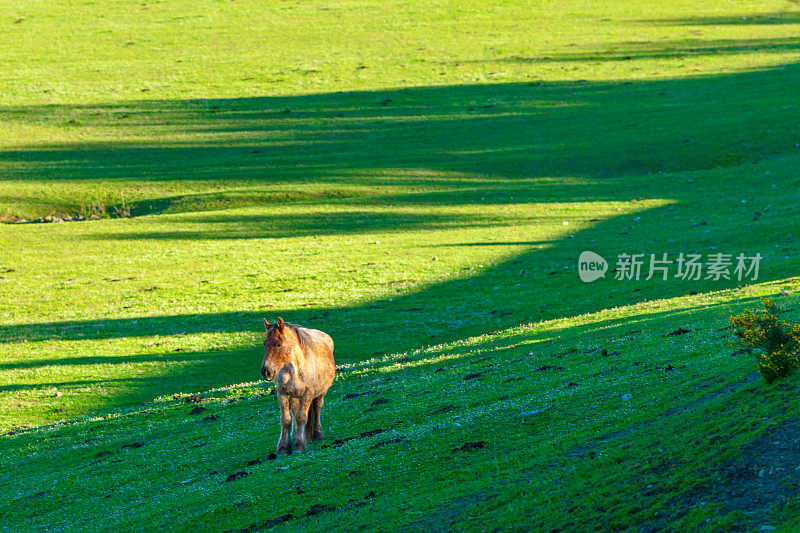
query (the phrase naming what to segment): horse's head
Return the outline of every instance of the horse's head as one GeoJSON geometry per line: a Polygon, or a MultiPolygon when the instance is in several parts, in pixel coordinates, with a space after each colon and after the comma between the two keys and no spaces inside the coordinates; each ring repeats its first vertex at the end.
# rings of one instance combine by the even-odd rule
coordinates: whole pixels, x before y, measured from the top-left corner
{"type": "Polygon", "coordinates": [[[261,368],[261,375],[266,379],[270,381],[274,379],[276,374],[285,364],[290,362],[291,348],[291,335],[290,328],[286,326],[283,320],[279,317],[276,323],[270,323],[265,317],[264,322],[267,332],[267,336],[264,342],[265,352],[261,368]]]}

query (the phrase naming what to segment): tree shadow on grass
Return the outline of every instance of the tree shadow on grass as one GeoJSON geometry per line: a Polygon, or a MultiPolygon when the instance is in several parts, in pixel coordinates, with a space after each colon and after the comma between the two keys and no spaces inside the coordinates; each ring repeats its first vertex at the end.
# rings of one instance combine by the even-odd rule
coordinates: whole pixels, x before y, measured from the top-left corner
{"type": "Polygon", "coordinates": [[[49,376],[34,382],[0,383],[0,412],[3,416],[0,428],[7,424],[6,413],[14,420],[34,420],[41,424],[84,415],[90,416],[104,414],[111,408],[125,407],[148,402],[160,396],[183,392],[198,392],[229,385],[234,382],[259,380],[260,359],[254,363],[251,351],[239,349],[230,351],[205,351],[114,356],[51,358],[31,361],[4,363],[0,366],[0,371],[24,371],[35,368],[39,375],[49,376]],[[140,364],[139,371],[121,377],[107,377],[115,364],[128,366],[140,364]],[[47,367],[58,368],[57,374],[47,374],[47,367]],[[69,379],[73,371],[77,378],[69,379]],[[235,381],[229,378],[236,375],[235,381]]]}
{"type": "Polygon", "coordinates": [[[451,215],[432,213],[401,213],[388,210],[381,212],[363,210],[356,207],[342,212],[332,212],[325,208],[321,208],[315,212],[268,214],[264,213],[249,215],[223,213],[184,217],[174,221],[175,230],[167,231],[154,231],[96,235],[91,237],[100,240],[145,240],[149,239],[190,240],[250,239],[260,237],[283,238],[376,232],[389,233],[396,231],[439,229],[450,227],[470,228],[491,227],[498,225],[497,217],[474,217],[466,224],[463,215],[451,215]],[[202,230],[190,229],[198,224],[202,224],[202,230]]]}
{"type": "MultiPolygon", "coordinates": [[[[651,82],[472,85],[279,98],[140,103],[144,128],[170,117],[170,128],[221,130],[234,134],[218,149],[213,141],[161,146],[140,141],[101,146],[52,147],[0,153],[0,161],[21,163],[18,172],[27,176],[42,163],[59,178],[76,177],[59,165],[80,160],[85,178],[110,165],[121,182],[136,178],[140,169],[150,178],[158,177],[162,162],[195,158],[208,168],[205,180],[235,175],[231,159],[246,160],[266,181],[276,174],[287,183],[318,178],[349,183],[432,187],[440,190],[381,195],[333,204],[309,205],[309,212],[187,214],[173,219],[175,229],[161,233],[136,228],[88,237],[114,240],[258,238],[390,231],[397,229],[483,228],[520,221],[519,214],[481,218],[428,209],[487,204],[547,204],[665,198],[674,204],[698,210],[698,216],[728,210],[744,195],[756,195],[766,202],[786,200],[793,193],[783,188],[765,191],[760,182],[740,177],[690,185],[679,173],[740,164],[795,152],[800,133],[794,103],[800,90],[800,66],[791,65],[754,72],[651,82]],[[264,145],[251,142],[253,130],[265,132],[264,145]]],[[[724,238],[734,253],[764,251],[754,237],[770,238],[786,218],[762,219],[758,228],[743,227],[728,232],[687,228],[668,243],[659,226],[671,227],[669,206],[642,212],[652,223],[634,230],[627,216],[599,221],[568,239],[529,248],[479,274],[437,284],[388,300],[342,309],[274,310],[298,321],[312,320],[343,334],[359,332],[380,351],[453,339],[517,323],[591,311],[616,304],[719,287],[713,283],[672,282],[668,287],[643,286],[640,290],[616,284],[583,286],[574,273],[575,260],[583,247],[614,254],[631,249],[676,253],[715,246],[724,238]],[[397,327],[405,333],[403,343],[390,334],[382,341],[366,331],[377,328],[385,332],[397,327]],[[563,294],[559,302],[548,301],[547,294],[563,294]],[[617,249],[603,249],[613,239],[617,249]]],[[[0,341],[141,336],[182,332],[250,330],[254,317],[237,313],[0,326],[0,341]]],[[[0,115],[40,117],[41,113],[93,115],[98,106],[3,110],[0,115]]],[[[177,165],[159,177],[172,180],[188,170],[177,165]]],[[[777,264],[771,279],[789,276],[788,271],[777,264]]],[[[365,355],[361,348],[347,357],[365,355]]]]}
{"type": "MultiPolygon", "coordinates": [[[[800,132],[795,96],[800,93],[800,68],[791,65],[759,71],[690,79],[615,83],[495,84],[292,97],[209,101],[132,103],[130,131],[154,132],[169,117],[168,129],[187,133],[189,140],[152,142],[136,140],[29,148],[0,154],[0,161],[10,179],[106,179],[112,182],[185,179],[195,171],[211,184],[240,180],[302,184],[318,181],[351,185],[421,187],[437,190],[343,201],[340,212],[295,216],[282,236],[390,231],[394,227],[434,229],[453,226],[467,228],[512,223],[511,218],[471,219],[432,210],[490,202],[494,204],[546,204],[643,199],[666,200],[673,205],[639,210],[643,223],[633,224],[629,214],[595,221],[589,228],[543,246],[535,244],[483,270],[389,298],[340,308],[276,309],[273,314],[331,332],[337,343],[337,358],[343,362],[464,338],[524,323],[586,313],[613,306],[735,286],[738,282],[686,281],[616,282],[610,278],[590,285],[579,282],[574,268],[580,250],[592,249],[612,260],[618,252],[676,253],[717,249],[724,243],[729,253],[765,251],[793,220],[791,211],[776,209],[756,225],[692,227],[684,218],[677,227],[670,207],[693,211],[699,216],[752,214],[752,208],[739,205],[741,197],[757,198],[760,203],[791,204],[799,199],[790,177],[769,177],[782,187],[766,190],[762,179],[735,173],[728,177],[691,183],[682,173],[758,162],[768,158],[795,154],[800,132]],[[191,138],[191,132],[218,132],[215,139],[191,138]],[[380,215],[366,208],[377,203],[393,207],[380,215]],[[401,213],[401,208],[430,210],[425,215],[401,213]]],[[[76,321],[0,326],[0,343],[53,339],[94,339],[209,332],[261,331],[261,314],[240,312],[76,321]]],[[[207,236],[217,239],[274,236],[277,220],[269,215],[183,215],[174,224],[214,224],[207,236]]],[[[0,119],[38,120],[47,115],[101,121],[115,113],[109,105],[0,109],[0,119]]],[[[109,240],[203,238],[189,227],[165,233],[130,230],[99,236],[109,240]]],[[[793,274],[792,261],[774,253],[762,279],[780,279],[793,274]]],[[[253,378],[245,363],[217,376],[229,383],[253,378]]],[[[182,365],[172,374],[199,376],[207,361],[201,358],[190,372],[182,365]]],[[[262,354],[254,342],[252,361],[254,370],[262,354]]],[[[441,246],[475,245],[471,241],[441,246]]]]}
{"type": "MultiPolygon", "coordinates": [[[[764,254],[764,262],[758,282],[791,277],[795,265],[791,258],[765,250],[764,239],[784,225],[789,213],[757,228],[745,225],[734,229],[706,230],[706,225],[674,232],[674,240],[663,234],[673,212],[669,205],[637,212],[638,216],[645,219],[640,227],[631,226],[630,216],[609,218],[573,234],[573,238],[544,242],[523,243],[521,250],[497,264],[410,292],[405,288],[392,297],[344,307],[311,306],[304,309],[272,309],[269,315],[304,325],[311,325],[329,332],[337,342],[337,361],[350,362],[383,353],[395,353],[423,345],[446,342],[513,326],[517,324],[577,315],[632,303],[739,286],[752,280],[688,280],[676,278],[674,264],[668,281],[657,277],[647,281],[647,262],[638,281],[615,280],[613,272],[593,283],[582,283],[577,274],[577,259],[582,249],[589,248],[606,257],[612,270],[618,252],[637,253],[641,250],[668,254],[674,261],[678,254],[696,251],[711,253],[724,241],[726,253],[764,254]]],[[[231,333],[249,331],[255,334],[263,329],[261,312],[227,312],[11,325],[0,326],[0,342],[9,343],[61,340],[105,339],[193,334],[208,332],[231,333]]],[[[519,241],[499,241],[491,244],[483,241],[446,243],[437,246],[520,246],[519,241]]],[[[706,208],[713,212],[722,211],[728,200],[707,200],[706,208]]],[[[258,362],[261,348],[254,336],[251,360],[258,362]]],[[[747,182],[733,181],[727,185],[739,194],[747,182]]],[[[782,192],[773,192],[776,201],[787,196],[782,192]]]]}
{"type": "Polygon", "coordinates": [[[669,19],[653,19],[638,21],[644,24],[648,24],[684,26],[728,26],[751,25],[787,25],[800,24],[800,11],[787,10],[782,11],[778,11],[753,15],[754,14],[745,14],[737,16],[720,16],[673,18],[669,19]]]}
{"type": "Polygon", "coordinates": [[[129,232],[91,233],[80,238],[99,240],[148,240],[153,239],[182,240],[278,238],[373,233],[389,233],[413,230],[428,230],[454,228],[475,229],[528,223],[546,218],[540,211],[503,210],[503,206],[517,206],[532,202],[555,204],[570,204],[576,201],[606,201],[608,183],[573,183],[560,185],[557,198],[552,195],[552,185],[488,180],[486,184],[480,187],[458,188],[431,193],[384,195],[362,198],[358,197],[288,206],[276,205],[270,212],[261,209],[244,212],[217,211],[208,213],[188,213],[171,219],[170,230],[146,230],[133,226],[129,232]],[[462,207],[486,205],[491,207],[483,214],[472,209],[467,213],[462,207]]]}
{"type": "Polygon", "coordinates": [[[129,383],[141,380],[149,380],[154,378],[137,378],[132,377],[128,378],[100,378],[92,380],[82,380],[55,382],[42,382],[31,384],[20,384],[0,385],[0,393],[5,392],[40,390],[45,390],[55,388],[63,390],[74,388],[82,388],[88,386],[94,386],[100,384],[108,384],[129,383]]]}
{"type": "MultiPolygon", "coordinates": [[[[480,63],[539,63],[592,61],[593,62],[626,61],[653,59],[666,60],[715,55],[726,55],[763,53],[783,53],[800,51],[800,39],[792,37],[780,38],[748,39],[721,39],[717,40],[695,39],[685,39],[670,41],[629,41],[601,50],[583,51],[535,56],[516,56],[474,61],[480,63]]],[[[458,61],[463,64],[470,61],[458,61]]]]}
{"type": "MultiPolygon", "coordinates": [[[[0,152],[0,160],[6,179],[75,180],[103,180],[109,182],[200,180],[216,185],[239,183],[274,185],[329,183],[357,186],[475,187],[478,179],[535,180],[557,177],[611,178],[671,171],[685,172],[743,163],[782,153],[794,146],[795,115],[785,110],[796,104],[797,64],[763,71],[688,79],[607,83],[514,83],[415,88],[376,92],[179,102],[131,102],[146,117],[122,129],[131,139],[104,143],[82,143],[29,147],[0,152]],[[158,131],[153,116],[171,117],[171,124],[153,142],[141,139],[158,131]],[[274,113],[283,108],[295,109],[294,113],[274,113]]],[[[87,125],[104,126],[103,116],[111,106],[49,106],[0,110],[0,120],[61,120],[65,116],[86,117],[87,125]]],[[[619,50],[620,56],[631,55],[633,50],[619,50]]],[[[618,191],[609,191],[608,197],[618,197],[618,191]]]]}
{"type": "Polygon", "coordinates": [[[33,360],[6,362],[0,362],[0,371],[7,370],[15,370],[53,365],[64,365],[68,366],[79,365],[105,365],[151,363],[187,363],[199,364],[204,363],[218,355],[219,351],[211,351],[191,352],[180,349],[180,351],[173,350],[148,354],[117,356],[72,356],[47,359],[38,358],[33,360]]]}
{"type": "MultiPolygon", "coordinates": [[[[236,383],[259,380],[260,358],[255,358],[249,349],[222,352],[197,352],[152,354],[123,357],[80,357],[64,359],[48,359],[31,362],[3,364],[0,370],[19,370],[39,368],[45,365],[67,365],[81,367],[82,374],[95,375],[90,367],[141,362],[181,362],[180,369],[143,376],[83,379],[0,385],[0,394],[28,393],[34,396],[44,394],[47,405],[68,405],[67,409],[48,410],[44,418],[37,406],[20,405],[15,412],[16,419],[24,419],[26,409],[37,410],[35,417],[55,422],[65,415],[73,417],[76,413],[69,397],[75,395],[85,396],[89,407],[80,409],[81,413],[89,416],[107,413],[109,408],[129,406],[147,402],[157,397],[180,392],[196,392],[223,387],[236,383]],[[55,388],[61,394],[60,399],[48,400],[47,396],[55,388]],[[113,401],[108,398],[108,393],[113,394],[113,401]]],[[[475,350],[480,350],[484,358],[508,361],[521,357],[538,357],[543,359],[568,357],[572,365],[580,364],[580,359],[601,357],[603,348],[614,355],[618,342],[639,334],[667,336],[679,327],[689,328],[689,334],[697,328],[697,320],[693,313],[702,310],[707,321],[709,316],[723,318],[730,309],[725,303],[704,303],[675,309],[662,309],[638,312],[628,317],[599,318],[587,324],[554,324],[550,327],[521,331],[504,331],[501,337],[480,337],[467,340],[469,346],[459,355],[457,346],[447,359],[470,357],[475,350]]],[[[416,367],[441,367],[440,351],[413,353],[401,358],[379,358],[370,363],[373,369],[384,367],[382,372],[392,372],[386,367],[413,360],[416,367]]],[[[361,368],[360,360],[339,361],[339,375],[361,368]]],[[[757,302],[756,298],[746,298],[737,302],[738,307],[757,302]]],[[[335,401],[340,395],[334,392],[331,398],[335,401]]]]}

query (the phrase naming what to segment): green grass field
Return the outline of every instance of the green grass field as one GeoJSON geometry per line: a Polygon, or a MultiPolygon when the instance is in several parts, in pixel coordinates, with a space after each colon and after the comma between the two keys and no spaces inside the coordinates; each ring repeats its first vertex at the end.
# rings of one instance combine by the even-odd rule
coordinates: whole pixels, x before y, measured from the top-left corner
{"type": "MultiPolygon", "coordinates": [[[[633,531],[738,530],[800,526],[796,471],[765,446],[796,427],[793,378],[768,386],[752,375],[755,364],[732,347],[727,316],[760,305],[756,297],[796,291],[800,205],[800,7],[792,2],[502,2],[337,1],[321,4],[280,1],[0,2],[0,221],[0,322],[0,464],[0,531],[344,529],[633,531]],[[278,437],[277,403],[259,377],[265,316],[329,331],[341,370],[322,415],[327,437],[304,454],[267,461],[278,437]],[[613,274],[588,285],[578,279],[577,258],[584,249],[597,252],[613,264],[618,253],[763,255],[758,280],[615,280],[613,274]],[[208,413],[195,417],[178,394],[198,392],[208,413]],[[21,223],[84,213],[101,220],[60,223],[21,223]],[[525,421],[518,414],[546,408],[525,421]],[[679,326],[692,332],[668,338],[679,326]]],[[[794,294],[776,299],[796,319],[794,294]]]]}

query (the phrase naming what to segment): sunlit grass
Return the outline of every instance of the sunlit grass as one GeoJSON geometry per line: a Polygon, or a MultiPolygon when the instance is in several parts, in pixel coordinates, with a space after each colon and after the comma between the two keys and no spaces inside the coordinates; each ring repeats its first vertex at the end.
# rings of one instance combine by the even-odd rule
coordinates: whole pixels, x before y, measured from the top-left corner
{"type": "Polygon", "coordinates": [[[99,528],[140,529],[154,525],[214,531],[224,528],[245,529],[292,513],[285,525],[301,529],[373,527],[379,516],[383,526],[420,528],[437,516],[451,526],[467,523],[480,530],[502,513],[507,527],[541,527],[560,524],[576,529],[590,527],[599,512],[615,527],[660,523],[655,508],[682,526],[722,527],[738,516],[715,508],[690,510],[671,507],[671,501],[686,489],[713,480],[717,469],[736,459],[737,450],[797,411],[784,403],[793,388],[768,386],[762,381],[740,381],[753,372],[754,360],[730,355],[732,334],[723,329],[730,314],[757,303],[757,296],[797,290],[797,281],[760,284],[743,289],[645,303],[576,317],[518,326],[492,334],[341,365],[323,414],[326,438],[305,453],[269,460],[277,435],[277,404],[263,383],[248,383],[204,392],[203,413],[191,416],[183,395],[163,397],[135,408],[16,434],[0,442],[0,466],[20,473],[0,486],[15,506],[3,508],[5,524],[93,531],[99,528]],[[84,518],[88,508],[113,508],[101,526],[84,518]],[[64,493],[72,495],[70,506],[53,506],[64,493]],[[314,505],[327,505],[325,513],[305,516],[314,505]],[[679,326],[691,331],[686,335],[665,337],[679,326]],[[226,477],[242,470],[249,475],[231,482],[226,477]],[[461,451],[465,443],[481,441],[480,448],[461,451]],[[525,421],[521,413],[545,409],[525,421]],[[689,456],[686,442],[696,442],[689,456]]]}
{"type": "MultiPolygon", "coordinates": [[[[650,511],[674,512],[670,499],[704,483],[779,420],[796,415],[788,388],[753,387],[709,400],[749,374],[752,361],[732,355],[726,319],[757,296],[797,289],[800,135],[797,8],[786,2],[504,2],[269,2],[4,2],[0,4],[0,58],[0,219],[11,222],[100,210],[97,222],[0,225],[0,430],[57,423],[0,438],[0,468],[15,475],[0,483],[0,529],[83,530],[240,530],[292,512],[290,527],[306,530],[373,528],[378,515],[388,529],[494,529],[542,529],[549,525],[585,532],[603,516],[609,529],[662,524],[650,511]],[[264,317],[277,317],[330,332],[341,371],[326,407],[327,444],[379,428],[384,432],[279,460],[246,465],[275,449],[277,406],[258,377],[264,317]],[[614,281],[579,282],[575,263],[583,250],[596,251],[613,264],[618,253],[761,253],[763,260],[759,280],[614,281]],[[178,393],[205,393],[207,412],[194,417],[178,393]],[[549,410],[525,423],[514,417],[541,407],[549,410]],[[692,405],[685,417],[663,417],[670,408],[692,405]],[[336,508],[306,518],[312,504],[336,508]],[[693,330],[687,335],[664,337],[679,326],[693,330]],[[226,483],[226,477],[244,469],[251,475],[226,483]],[[132,218],[110,218],[125,204],[132,218]],[[454,451],[481,440],[486,448],[454,451]],[[602,439],[619,430],[631,439],[602,439]]],[[[709,507],[676,514],[675,528],[727,528],[741,516],[709,507]]]]}

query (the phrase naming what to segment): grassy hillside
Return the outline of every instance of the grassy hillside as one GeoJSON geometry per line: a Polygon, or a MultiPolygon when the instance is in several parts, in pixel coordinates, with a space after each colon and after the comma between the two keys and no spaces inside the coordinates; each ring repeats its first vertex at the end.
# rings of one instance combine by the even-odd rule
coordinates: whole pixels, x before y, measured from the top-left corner
{"type": "Polygon", "coordinates": [[[574,266],[581,251],[591,248],[613,262],[618,253],[762,253],[761,281],[792,276],[798,251],[792,235],[798,211],[799,75],[795,62],[797,15],[787,3],[716,3],[700,9],[694,4],[632,2],[486,6],[340,3],[329,9],[278,2],[258,9],[248,2],[114,4],[69,6],[59,4],[4,4],[1,19],[18,38],[0,43],[12,76],[2,79],[3,105],[0,109],[0,209],[9,220],[96,211],[107,217],[125,204],[133,218],[62,224],[13,224],[0,226],[0,343],[0,428],[49,422],[148,400],[160,394],[222,386],[255,378],[262,315],[312,324],[335,335],[340,363],[458,339],[526,322],[575,315],[629,303],[736,286],[738,281],[578,282],[574,266]],[[289,69],[284,81],[239,79],[279,68],[289,69]],[[291,70],[286,53],[296,62],[325,63],[318,74],[291,70]],[[204,24],[203,46],[186,39],[204,24]],[[223,54],[236,34],[237,54],[223,54]],[[329,85],[303,85],[308,75],[329,85]],[[352,30],[368,21],[370,32],[352,30]],[[306,39],[313,26],[320,39],[306,39]]]}
{"type": "Polygon", "coordinates": [[[354,529],[382,524],[395,529],[725,530],[797,525],[795,380],[765,385],[730,341],[726,317],[770,294],[797,320],[800,129],[800,8],[795,2],[515,1],[338,1],[322,3],[253,0],[42,2],[0,0],[0,58],[0,417],[0,506],[0,531],[150,530],[251,531],[281,526],[307,530],[354,529]],[[277,436],[277,405],[259,376],[264,317],[279,317],[331,333],[340,370],[324,414],[327,437],[304,453],[270,460],[277,436]],[[762,254],[758,279],[678,279],[616,280],[612,268],[620,254],[762,254]],[[578,279],[577,258],[588,249],[610,262],[607,277],[587,285],[578,279]],[[34,224],[78,215],[99,220],[34,224]],[[188,392],[204,396],[199,405],[185,403],[188,392]]]}
{"type": "MultiPolygon", "coordinates": [[[[255,531],[275,528],[307,531],[372,529],[455,530],[663,531],[710,530],[740,531],[774,524],[789,532],[798,524],[795,510],[797,402],[795,380],[769,386],[753,372],[753,362],[736,350],[726,323],[729,314],[760,306],[755,297],[799,289],[795,280],[605,310],[597,313],[521,326],[455,342],[343,365],[327,400],[322,421],[327,437],[304,453],[273,458],[278,431],[278,405],[263,382],[206,391],[200,404],[169,396],[133,409],[18,433],[0,440],[0,469],[15,473],[0,480],[2,525],[7,530],[76,531],[163,531],[255,531]],[[105,509],[102,523],[93,516],[97,508],[105,509]]],[[[786,309],[798,304],[794,295],[776,298],[786,309]]],[[[783,316],[796,321],[800,316],[795,308],[783,316]]]]}
{"type": "Polygon", "coordinates": [[[798,7],[787,1],[730,2],[587,1],[504,2],[500,7],[466,2],[360,1],[321,5],[283,1],[170,1],[134,3],[121,0],[79,4],[63,2],[0,1],[0,23],[8,37],[0,42],[6,76],[0,78],[0,150],[0,216],[10,220],[76,212],[97,202],[112,210],[126,199],[135,214],[203,210],[329,195],[414,190],[414,186],[472,178],[602,177],[714,167],[785,152],[799,141],[781,128],[796,118],[794,70],[778,68],[797,63],[798,7]],[[774,128],[770,116],[781,117],[774,128]]]}

